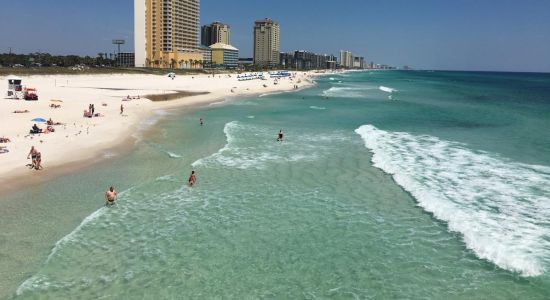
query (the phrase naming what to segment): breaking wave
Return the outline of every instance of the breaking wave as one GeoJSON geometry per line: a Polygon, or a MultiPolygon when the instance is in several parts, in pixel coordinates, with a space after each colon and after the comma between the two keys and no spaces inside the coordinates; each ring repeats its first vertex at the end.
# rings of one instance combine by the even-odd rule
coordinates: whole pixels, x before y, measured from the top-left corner
{"type": "Polygon", "coordinates": [[[414,197],[422,208],[439,219],[447,222],[449,230],[461,233],[466,246],[479,257],[492,262],[502,268],[519,273],[523,276],[541,276],[550,262],[550,179],[550,167],[523,164],[511,161],[489,153],[467,149],[463,144],[441,140],[432,136],[417,136],[400,132],[387,132],[366,124],[355,131],[362,137],[366,146],[373,154],[372,161],[376,167],[393,176],[394,180],[414,197]]]}

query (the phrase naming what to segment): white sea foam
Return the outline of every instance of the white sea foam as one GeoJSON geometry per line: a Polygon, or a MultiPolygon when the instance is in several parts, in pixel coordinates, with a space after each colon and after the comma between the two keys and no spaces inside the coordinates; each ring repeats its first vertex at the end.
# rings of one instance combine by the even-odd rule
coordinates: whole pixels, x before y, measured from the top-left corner
{"type": "MultiPolygon", "coordinates": [[[[47,263],[52,259],[63,246],[78,239],[77,236],[86,225],[93,221],[97,219],[104,214],[107,208],[103,207],[93,213],[84,219],[79,226],[70,233],[57,242],[56,243],[49,256],[47,257],[46,262],[47,263]]],[[[52,284],[49,282],[45,276],[36,275],[29,278],[22,283],[18,288],[15,295],[22,295],[26,291],[40,288],[45,289],[49,288],[52,284]]]]}
{"type": "Polygon", "coordinates": [[[331,147],[336,147],[333,142],[342,138],[341,133],[327,134],[323,136],[312,136],[292,134],[292,138],[288,138],[282,143],[276,143],[276,135],[278,130],[254,125],[244,124],[235,121],[226,124],[224,130],[227,140],[227,144],[216,153],[211,156],[201,159],[192,164],[193,167],[218,166],[241,169],[261,169],[267,166],[268,163],[284,163],[300,161],[312,161],[322,156],[331,147]]]}
{"type": "Polygon", "coordinates": [[[326,110],[326,107],[312,106],[310,106],[311,109],[320,110],[326,110]]]}
{"type": "Polygon", "coordinates": [[[181,158],[184,156],[179,155],[169,151],[166,151],[166,152],[170,158],[181,158]]]}
{"type": "Polygon", "coordinates": [[[364,98],[368,96],[368,92],[367,91],[376,89],[372,87],[331,87],[330,89],[323,91],[322,96],[328,97],[332,97],[355,98],[364,98]]]}
{"type": "Polygon", "coordinates": [[[389,87],[381,86],[380,85],[379,90],[389,93],[393,93],[398,91],[397,90],[389,87]]]}
{"type": "Polygon", "coordinates": [[[492,262],[502,268],[519,273],[524,276],[535,276],[543,274],[550,263],[550,175],[550,167],[528,165],[514,162],[486,152],[474,151],[459,143],[444,141],[432,136],[417,136],[406,133],[382,131],[370,125],[366,125],[355,130],[363,139],[367,148],[373,152],[372,160],[375,166],[392,175],[396,182],[417,199],[419,205],[439,219],[447,222],[450,230],[462,234],[466,246],[479,257],[492,262]]]}

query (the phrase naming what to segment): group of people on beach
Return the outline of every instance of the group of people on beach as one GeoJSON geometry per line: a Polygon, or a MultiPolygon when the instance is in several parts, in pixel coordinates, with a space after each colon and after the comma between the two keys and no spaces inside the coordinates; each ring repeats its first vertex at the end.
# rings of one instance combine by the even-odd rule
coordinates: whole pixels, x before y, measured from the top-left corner
{"type": "MultiPolygon", "coordinates": [[[[5,137],[1,137],[0,139],[0,143],[9,143],[12,141],[9,138],[5,137]]],[[[0,146],[0,154],[8,153],[10,151],[4,146],[0,146]]]]}
{"type": "Polygon", "coordinates": [[[83,111],[83,117],[87,118],[98,117],[103,117],[105,116],[100,113],[95,113],[95,105],[93,104],[89,104],[88,109],[83,111]]]}
{"type": "Polygon", "coordinates": [[[31,135],[36,134],[47,133],[51,133],[55,132],[55,128],[52,126],[57,125],[64,125],[63,123],[57,122],[52,121],[51,117],[46,123],[47,125],[46,130],[44,130],[38,127],[37,124],[34,124],[31,128],[29,132],[31,135]]]}

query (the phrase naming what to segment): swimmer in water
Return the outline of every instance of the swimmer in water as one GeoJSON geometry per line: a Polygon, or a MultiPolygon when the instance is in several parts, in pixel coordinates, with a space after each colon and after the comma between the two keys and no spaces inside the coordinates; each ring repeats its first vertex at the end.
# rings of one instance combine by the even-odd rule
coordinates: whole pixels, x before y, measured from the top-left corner
{"type": "Polygon", "coordinates": [[[106,204],[107,206],[112,205],[114,205],[115,201],[117,198],[117,194],[116,190],[112,187],[110,187],[109,190],[107,190],[105,194],[106,204]]]}
{"type": "Polygon", "coordinates": [[[278,136],[277,141],[279,142],[283,142],[284,135],[281,129],[278,134],[278,136]]]}
{"type": "Polygon", "coordinates": [[[190,188],[191,187],[193,187],[195,185],[196,181],[196,176],[195,171],[192,171],[192,172],[188,180],[190,188]]]}

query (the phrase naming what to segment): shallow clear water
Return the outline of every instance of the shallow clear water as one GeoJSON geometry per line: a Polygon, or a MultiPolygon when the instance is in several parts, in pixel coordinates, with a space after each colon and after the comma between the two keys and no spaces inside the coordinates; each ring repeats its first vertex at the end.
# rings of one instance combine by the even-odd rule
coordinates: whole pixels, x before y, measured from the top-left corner
{"type": "MultiPolygon", "coordinates": [[[[550,289],[550,136],[542,129],[550,127],[550,75],[530,74],[437,72],[369,72],[320,78],[318,86],[305,91],[236,101],[183,114],[171,111],[130,155],[109,165],[53,182],[53,187],[86,185],[80,193],[71,189],[62,194],[39,193],[41,202],[76,201],[67,207],[99,207],[102,190],[113,182],[122,192],[117,206],[94,211],[78,228],[50,225],[56,232],[71,231],[53,247],[38,247],[30,256],[43,261],[18,288],[15,299],[72,299],[273,298],[277,299],[452,298],[546,299],[550,289]],[[191,170],[198,171],[198,185],[191,189],[184,184],[191,170]],[[278,130],[283,128],[286,138],[282,144],[275,141],[278,130]],[[206,119],[206,127],[197,126],[199,117],[206,119]]],[[[51,215],[67,206],[44,207],[42,214],[51,215]]],[[[31,190],[9,197],[26,199],[31,190]]]]}

